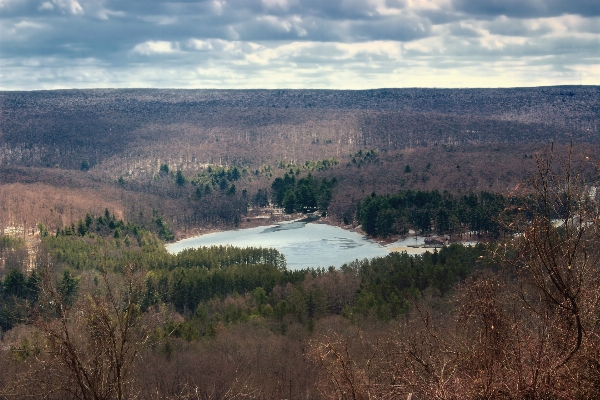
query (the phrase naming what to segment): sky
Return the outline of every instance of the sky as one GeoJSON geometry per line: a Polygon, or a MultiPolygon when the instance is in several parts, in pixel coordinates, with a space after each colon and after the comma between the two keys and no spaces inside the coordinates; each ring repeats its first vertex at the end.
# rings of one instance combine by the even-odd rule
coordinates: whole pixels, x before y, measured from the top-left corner
{"type": "Polygon", "coordinates": [[[178,0],[0,0],[0,90],[26,90],[72,88],[268,88],[360,89],[404,87],[512,87],[558,85],[600,85],[600,0],[178,0]]]}

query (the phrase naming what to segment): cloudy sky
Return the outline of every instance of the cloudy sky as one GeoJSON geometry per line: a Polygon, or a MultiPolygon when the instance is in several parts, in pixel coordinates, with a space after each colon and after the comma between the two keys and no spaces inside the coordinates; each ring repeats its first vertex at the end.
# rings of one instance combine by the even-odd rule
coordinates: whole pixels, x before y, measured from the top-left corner
{"type": "Polygon", "coordinates": [[[389,87],[503,87],[569,84],[600,85],[600,0],[178,0],[0,0],[0,90],[118,87],[194,88],[314,88],[355,89],[389,87]]]}

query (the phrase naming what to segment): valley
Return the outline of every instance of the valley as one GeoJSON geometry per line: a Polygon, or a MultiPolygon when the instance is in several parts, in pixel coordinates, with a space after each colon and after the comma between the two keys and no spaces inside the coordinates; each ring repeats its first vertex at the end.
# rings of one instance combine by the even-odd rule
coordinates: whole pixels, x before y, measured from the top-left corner
{"type": "Polygon", "coordinates": [[[234,226],[242,221],[256,196],[268,198],[273,180],[292,170],[296,175],[338,179],[328,213],[337,222],[359,201],[371,193],[386,194],[402,189],[430,190],[510,192],[536,169],[534,157],[552,142],[559,147],[572,141],[592,154],[598,145],[599,99],[597,87],[544,87],[521,89],[387,89],[362,91],[292,90],[80,90],[0,93],[0,196],[2,207],[0,226],[21,226],[25,221],[26,229],[35,228],[40,221],[51,230],[74,223],[89,211],[100,213],[106,208],[131,221],[155,211],[164,216],[180,238],[197,229],[234,226]],[[239,171],[234,180],[208,172],[210,168],[239,171]],[[237,193],[227,195],[233,184],[237,193]],[[210,177],[210,193],[204,193],[210,177]]]}
{"type": "Polygon", "coordinates": [[[121,398],[229,400],[238,399],[547,399],[592,399],[600,397],[600,273],[600,203],[597,189],[600,185],[600,86],[558,86],[508,89],[386,89],[355,91],[317,90],[192,90],[118,89],[0,92],[0,398],[121,398]]]}

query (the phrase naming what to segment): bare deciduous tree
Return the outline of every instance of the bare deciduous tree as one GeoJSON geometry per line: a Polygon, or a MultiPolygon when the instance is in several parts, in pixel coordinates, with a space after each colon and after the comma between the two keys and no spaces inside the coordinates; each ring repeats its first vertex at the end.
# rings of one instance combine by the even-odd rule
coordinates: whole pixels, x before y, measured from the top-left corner
{"type": "Polygon", "coordinates": [[[532,220],[522,227],[522,237],[515,240],[518,257],[515,263],[524,278],[523,300],[539,314],[545,312],[530,301],[527,294],[535,296],[536,292],[540,292],[555,318],[556,329],[560,326],[561,337],[558,342],[563,348],[552,369],[564,367],[581,348],[586,334],[586,301],[598,297],[597,286],[600,261],[600,216],[596,193],[599,184],[596,180],[598,169],[586,156],[576,161],[572,145],[566,156],[558,156],[552,148],[543,156],[537,158],[538,171],[531,181],[533,203],[529,211],[532,220]]]}
{"type": "Polygon", "coordinates": [[[131,265],[124,268],[123,277],[102,272],[100,276],[84,275],[77,301],[70,305],[69,292],[64,283],[58,286],[53,283],[49,268],[43,275],[40,306],[37,320],[35,324],[45,339],[45,347],[31,364],[31,368],[8,391],[15,394],[25,394],[37,396],[47,393],[47,397],[82,399],[121,399],[134,397],[131,372],[141,350],[147,343],[151,334],[161,319],[159,313],[142,313],[140,309],[144,286],[144,274],[131,265]]]}

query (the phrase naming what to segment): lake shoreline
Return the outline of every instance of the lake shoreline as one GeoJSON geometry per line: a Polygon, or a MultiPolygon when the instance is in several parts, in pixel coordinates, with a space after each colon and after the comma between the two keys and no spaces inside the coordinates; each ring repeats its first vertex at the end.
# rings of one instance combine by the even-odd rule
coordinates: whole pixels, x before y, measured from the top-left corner
{"type": "Polygon", "coordinates": [[[184,240],[209,234],[231,231],[260,227],[266,227],[286,222],[291,222],[298,221],[306,217],[304,214],[283,214],[283,216],[272,216],[265,214],[259,214],[261,215],[243,219],[238,226],[225,227],[197,228],[176,232],[176,239],[166,244],[175,243],[184,240]]]}
{"type": "Polygon", "coordinates": [[[385,246],[364,236],[362,233],[349,231],[328,223],[314,223],[313,218],[299,218],[307,216],[296,215],[292,218],[277,222],[273,222],[268,225],[261,224],[251,228],[240,227],[234,230],[225,230],[188,238],[166,245],[166,250],[172,254],[176,254],[185,249],[216,246],[230,246],[243,248],[250,247],[274,248],[285,256],[288,268],[295,270],[309,268],[327,268],[331,266],[337,267],[361,259],[387,256],[390,252],[385,246]]]}
{"type": "Polygon", "coordinates": [[[267,212],[243,219],[238,226],[226,227],[196,228],[190,230],[180,231],[176,231],[176,239],[166,244],[175,243],[184,240],[209,234],[230,231],[235,231],[252,228],[261,227],[266,227],[283,223],[296,222],[303,222],[327,225],[340,228],[346,231],[360,234],[367,239],[377,243],[384,247],[407,237],[398,235],[382,238],[378,238],[367,235],[359,226],[347,225],[340,222],[334,221],[329,217],[314,217],[310,215],[300,213],[288,214],[279,213],[271,214],[267,212]]]}
{"type": "MultiPolygon", "coordinates": [[[[333,220],[329,217],[322,217],[311,214],[304,214],[300,213],[290,214],[284,214],[280,209],[266,209],[266,210],[244,218],[240,224],[236,227],[228,227],[189,230],[184,232],[178,232],[177,236],[177,240],[166,244],[165,248],[182,241],[200,237],[211,234],[240,231],[247,229],[262,227],[271,227],[286,223],[301,222],[323,225],[339,228],[345,231],[359,234],[366,240],[377,244],[389,253],[394,252],[407,252],[408,254],[415,255],[421,254],[427,251],[431,251],[442,246],[426,246],[424,242],[424,236],[412,233],[405,235],[392,235],[385,238],[378,238],[367,235],[360,226],[347,225],[333,220]]],[[[464,243],[470,245],[475,243],[473,240],[463,239],[451,240],[450,243],[464,243]]]]}

